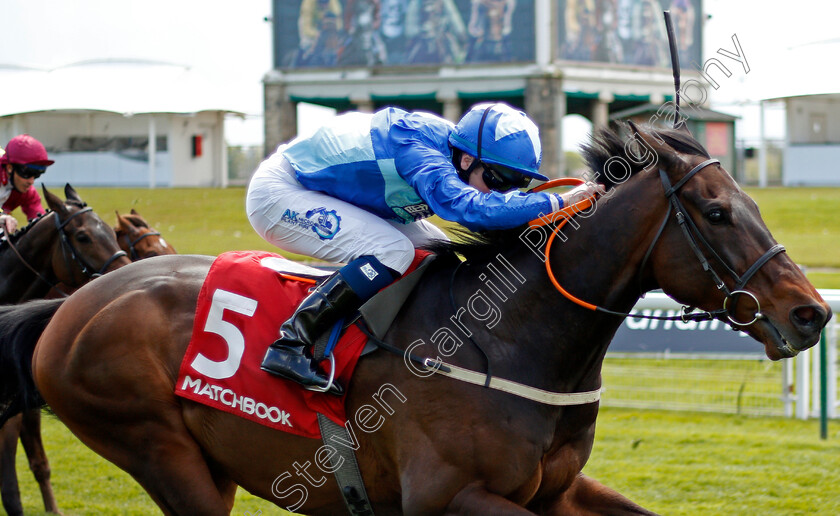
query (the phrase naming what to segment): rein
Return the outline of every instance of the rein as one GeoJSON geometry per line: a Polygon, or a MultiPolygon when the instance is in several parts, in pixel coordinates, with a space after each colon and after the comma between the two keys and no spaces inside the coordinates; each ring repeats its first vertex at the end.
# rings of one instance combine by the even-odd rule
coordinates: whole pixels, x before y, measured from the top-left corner
{"type": "Polygon", "coordinates": [[[35,274],[37,278],[48,285],[63,296],[67,297],[71,295],[59,288],[57,283],[55,284],[46,278],[26,261],[12,241],[11,238],[7,238],[7,242],[10,247],[23,265],[34,274],[35,274]]]}
{"type": "MultiPolygon", "coordinates": [[[[69,241],[65,232],[64,228],[72,219],[81,214],[91,211],[93,208],[85,206],[75,213],[69,216],[65,221],[61,221],[58,213],[54,211],[55,217],[55,224],[61,245],[63,259],[69,271],[70,268],[67,252],[69,248],[70,257],[80,266],[83,274],[92,279],[102,275],[107,268],[117,259],[127,254],[121,250],[110,257],[99,271],[95,273],[90,272],[91,268],[79,257],[77,252],[69,241]]],[[[10,237],[7,241],[10,247],[22,264],[40,280],[65,297],[70,295],[66,292],[57,286],[60,283],[54,283],[47,278],[32,266],[21,254],[10,237]]]]}
{"type": "MultiPolygon", "coordinates": [[[[746,327],[763,318],[759,301],[755,295],[744,289],[746,284],[762,266],[775,256],[786,249],[779,243],[770,248],[750,266],[741,277],[725,262],[704,237],[690,217],[676,194],[695,174],[710,165],[719,164],[718,159],[709,159],[694,167],[672,187],[664,169],[659,170],[660,177],[664,190],[665,196],[669,201],[669,208],[651,244],[645,254],[640,269],[643,270],[655,246],[663,233],[673,211],[680,228],[688,243],[704,270],[710,274],[717,288],[726,295],[721,310],[693,312],[694,307],[682,306],[680,316],[656,316],[614,311],[581,300],[564,289],[555,277],[550,264],[550,251],[551,245],[558,231],[574,214],[591,207],[593,201],[589,199],[563,209],[563,220],[553,228],[546,244],[545,257],[546,270],[553,285],[562,295],[574,303],[587,309],[624,317],[664,320],[698,321],[709,320],[725,315],[732,325],[746,327]],[[737,295],[745,295],[753,299],[757,306],[752,319],[747,322],[737,321],[730,313],[737,303],[737,295]],[[698,240],[737,282],[731,292],[708,261],[698,245],[698,240]],[[727,305],[733,299],[731,308],[727,305]]],[[[582,184],[583,180],[572,178],[564,178],[556,183],[551,181],[532,190],[538,191],[553,187],[574,184],[582,184]]],[[[538,219],[531,222],[531,227],[547,225],[553,221],[538,219]]]]}

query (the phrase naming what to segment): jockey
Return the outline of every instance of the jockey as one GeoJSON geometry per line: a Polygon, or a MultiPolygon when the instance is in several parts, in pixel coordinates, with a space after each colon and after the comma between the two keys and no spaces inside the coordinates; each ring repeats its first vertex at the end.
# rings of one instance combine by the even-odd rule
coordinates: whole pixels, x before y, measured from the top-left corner
{"type": "Polygon", "coordinates": [[[17,227],[16,219],[9,214],[19,205],[29,221],[45,213],[40,196],[33,182],[44,173],[47,167],[55,162],[49,159],[43,144],[28,134],[21,134],[11,139],[5,149],[5,154],[0,155],[0,204],[2,204],[2,213],[0,213],[0,227],[8,234],[13,233],[17,227]]]}
{"type": "MultiPolygon", "coordinates": [[[[502,103],[474,105],[456,125],[432,114],[385,108],[373,114],[353,112],[338,116],[310,136],[299,137],[282,146],[261,164],[249,183],[246,207],[251,226],[268,242],[286,251],[347,264],[314,290],[280,329],[280,338],[269,347],[261,368],[269,372],[300,383],[310,390],[321,390],[329,384],[327,377],[312,359],[311,344],[335,323],[356,310],[375,293],[402,275],[412,263],[415,248],[447,236],[424,218],[434,214],[475,231],[512,228],[562,208],[572,196],[602,192],[597,185],[589,184],[563,194],[518,192],[534,179],[542,181],[549,179],[540,173],[541,147],[537,126],[522,112],[502,103]]],[[[343,388],[334,383],[328,391],[341,396],[343,388]]]]}

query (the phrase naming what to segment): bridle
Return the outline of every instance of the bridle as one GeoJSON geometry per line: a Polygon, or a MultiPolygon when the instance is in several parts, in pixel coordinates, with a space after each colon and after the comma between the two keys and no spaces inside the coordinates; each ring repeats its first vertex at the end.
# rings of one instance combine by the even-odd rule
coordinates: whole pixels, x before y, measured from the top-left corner
{"type": "Polygon", "coordinates": [[[148,231],[132,241],[129,237],[127,233],[122,235],[128,243],[131,261],[137,261],[141,259],[136,250],[135,245],[141,241],[145,238],[151,236],[161,236],[160,232],[152,231],[148,231]]]}
{"type": "MultiPolygon", "coordinates": [[[[703,169],[711,165],[720,163],[718,159],[708,159],[695,166],[685,176],[672,186],[666,172],[660,168],[659,173],[665,196],[669,201],[669,208],[641,263],[640,272],[644,269],[673,212],[680,228],[694,254],[705,271],[710,274],[716,286],[725,296],[722,308],[717,310],[693,312],[693,307],[683,306],[679,316],[671,317],[663,317],[614,311],[578,299],[563,288],[556,279],[550,265],[550,247],[558,231],[573,214],[593,206],[594,200],[589,199],[564,209],[563,220],[555,226],[546,244],[545,263],[549,277],[557,290],[571,301],[588,309],[625,317],[690,321],[699,321],[726,316],[731,324],[742,327],[748,326],[765,317],[761,312],[760,304],[756,295],[744,289],[747,283],[763,265],[778,254],[786,250],[782,245],[776,244],[766,251],[740,277],[724,260],[702,234],[687,212],[677,194],[683,185],[703,169]],[[745,295],[753,299],[756,307],[753,317],[747,322],[738,321],[733,317],[738,295],[745,295]],[[734,289],[730,290],[703,253],[698,242],[709,251],[714,258],[735,281],[734,289]]],[[[552,180],[532,190],[539,191],[559,185],[552,180]]],[[[540,219],[531,222],[531,227],[546,225],[546,221],[540,219]]],[[[568,178],[561,184],[568,185],[568,178]]],[[[577,184],[582,184],[583,180],[577,180],[577,184]]]]}
{"type": "Polygon", "coordinates": [[[83,274],[90,279],[94,279],[104,274],[113,262],[118,259],[128,255],[125,251],[120,250],[114,253],[97,272],[92,272],[93,268],[81,258],[64,231],[64,227],[74,218],[84,213],[92,211],[92,208],[83,204],[81,209],[75,213],[71,214],[66,220],[61,221],[58,213],[56,211],[55,223],[59,236],[61,245],[62,253],[65,263],[69,270],[68,250],[69,256],[80,268],[83,274]]]}
{"type": "MultiPolygon", "coordinates": [[[[80,267],[82,271],[88,278],[92,279],[102,275],[114,261],[127,254],[121,250],[110,257],[99,271],[91,273],[91,267],[82,260],[75,249],[69,241],[63,229],[70,220],[78,215],[92,210],[92,208],[84,206],[83,208],[69,217],[62,223],[57,212],[55,214],[55,222],[61,245],[62,253],[65,263],[69,271],[69,263],[67,252],[69,250],[70,256],[80,267]]],[[[31,265],[27,261],[21,254],[10,237],[6,239],[9,246],[23,265],[35,275],[40,280],[45,283],[58,292],[66,297],[68,294],[58,287],[58,283],[54,283],[45,277],[31,265]]]]}

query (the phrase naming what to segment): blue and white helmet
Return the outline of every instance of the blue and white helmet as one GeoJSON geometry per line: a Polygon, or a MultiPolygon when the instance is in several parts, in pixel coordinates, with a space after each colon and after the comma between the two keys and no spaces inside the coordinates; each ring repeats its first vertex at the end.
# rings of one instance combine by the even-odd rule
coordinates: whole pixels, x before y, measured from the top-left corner
{"type": "Polygon", "coordinates": [[[503,103],[482,103],[474,106],[463,116],[449,137],[449,141],[452,146],[478,158],[480,161],[512,169],[526,176],[543,181],[548,181],[547,177],[538,172],[541,162],[541,146],[538,128],[525,113],[503,103]]]}

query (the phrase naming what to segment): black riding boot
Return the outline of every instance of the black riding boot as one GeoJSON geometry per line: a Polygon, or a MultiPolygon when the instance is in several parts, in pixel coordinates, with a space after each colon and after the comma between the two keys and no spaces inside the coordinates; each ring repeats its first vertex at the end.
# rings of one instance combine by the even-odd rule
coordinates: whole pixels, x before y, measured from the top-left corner
{"type": "MultiPolygon", "coordinates": [[[[329,385],[329,378],[313,359],[311,347],[314,342],[342,317],[358,309],[362,301],[339,273],[335,273],[305,298],[290,319],[280,326],[281,338],[270,345],[260,367],[265,371],[301,384],[309,390],[318,390],[329,385]]],[[[334,382],[327,392],[340,396],[344,393],[343,387],[334,382]]]]}

